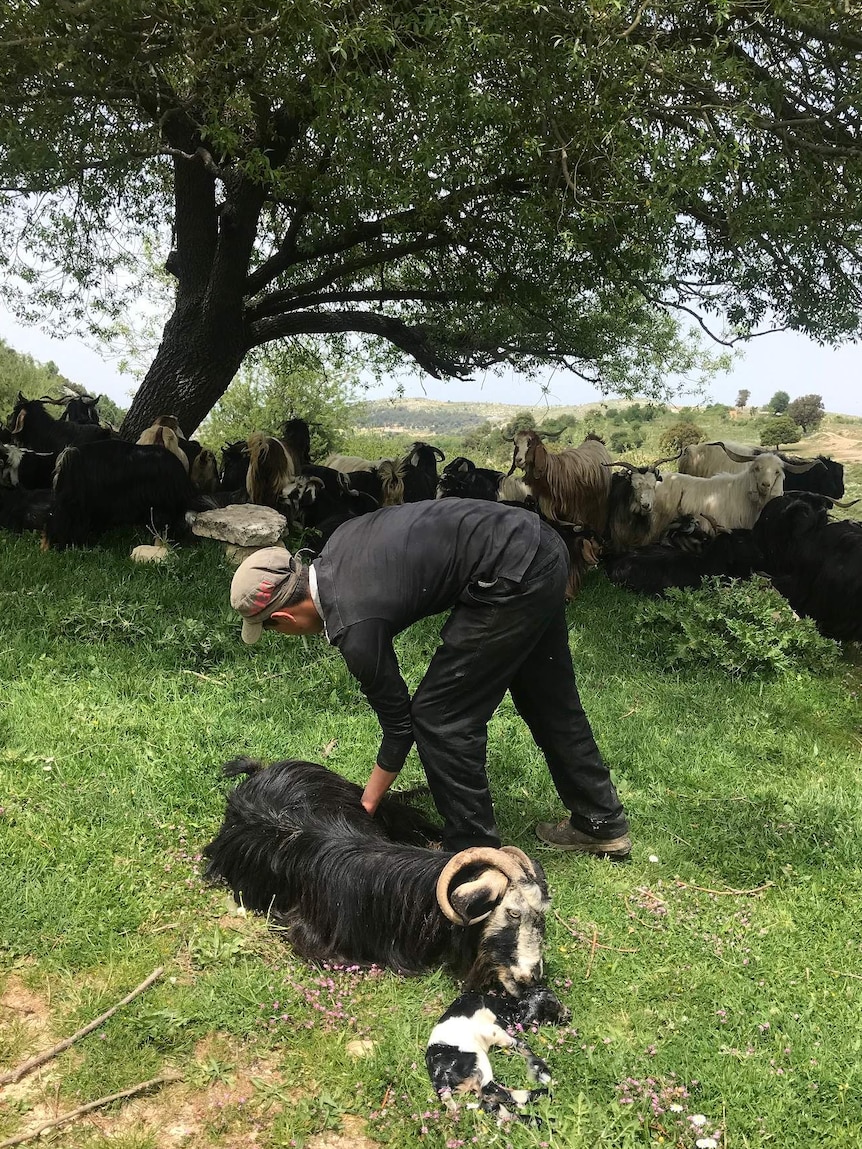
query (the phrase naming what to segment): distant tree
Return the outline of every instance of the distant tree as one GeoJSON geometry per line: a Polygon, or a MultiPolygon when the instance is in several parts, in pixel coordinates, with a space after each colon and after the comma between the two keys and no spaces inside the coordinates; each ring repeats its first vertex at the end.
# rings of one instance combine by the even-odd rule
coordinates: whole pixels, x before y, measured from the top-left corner
{"type": "Polygon", "coordinates": [[[269,349],[266,353],[247,361],[237,378],[200,428],[198,436],[206,445],[217,451],[224,443],[246,438],[253,430],[276,435],[287,418],[301,417],[312,423],[312,459],[319,459],[342,446],[345,430],[354,422],[348,405],[355,394],[353,379],[338,372],[326,373],[315,363],[301,364],[284,349],[269,349]]]}
{"type": "Polygon", "coordinates": [[[790,401],[790,396],[786,391],[778,390],[772,397],[767,404],[767,408],[775,415],[783,414],[787,411],[790,401]]]}
{"type": "MultiPolygon", "coordinates": [[[[60,375],[54,363],[41,364],[28,355],[18,352],[0,338],[0,421],[5,421],[13,407],[20,390],[28,398],[38,398],[44,394],[57,399],[68,388],[78,391],[82,390],[60,375]]],[[[61,410],[57,409],[51,413],[59,415],[61,410]]]]}
{"type": "Polygon", "coordinates": [[[505,425],[502,430],[503,435],[510,438],[514,436],[518,431],[525,430],[536,429],[539,421],[535,413],[525,410],[517,412],[505,425]]]}
{"type": "Polygon", "coordinates": [[[629,428],[613,432],[610,437],[610,447],[615,453],[620,453],[635,449],[643,445],[644,437],[641,428],[639,424],[632,424],[629,428]]]}
{"type": "Polygon", "coordinates": [[[652,403],[643,405],[639,403],[635,402],[622,410],[622,415],[625,421],[632,423],[636,423],[651,422],[660,414],[663,409],[657,405],[652,403]]]}
{"type": "Polygon", "coordinates": [[[745,408],[750,397],[750,391],[746,389],[741,389],[738,393],[736,400],[736,407],[741,408],[745,408]]]}
{"type": "Polygon", "coordinates": [[[780,414],[772,417],[764,422],[761,429],[760,445],[765,446],[771,446],[777,449],[783,444],[789,444],[798,442],[802,434],[801,429],[788,414],[780,414]]]}
{"type": "Polygon", "coordinates": [[[815,394],[809,394],[793,400],[788,406],[786,413],[794,422],[801,426],[805,434],[819,426],[825,414],[822,396],[815,394]]]}
{"type": "Polygon", "coordinates": [[[690,421],[681,421],[667,427],[660,437],[659,442],[660,449],[664,452],[678,453],[686,446],[702,442],[706,438],[705,433],[698,425],[690,421]]]}

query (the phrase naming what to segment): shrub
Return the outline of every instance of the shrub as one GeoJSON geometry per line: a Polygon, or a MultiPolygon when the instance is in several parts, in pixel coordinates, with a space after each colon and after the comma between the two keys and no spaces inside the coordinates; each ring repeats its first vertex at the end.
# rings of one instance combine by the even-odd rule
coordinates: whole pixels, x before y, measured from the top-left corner
{"type": "Polygon", "coordinates": [[[723,582],[718,578],[707,579],[698,591],[671,589],[664,599],[647,602],[641,607],[636,632],[640,646],[649,647],[649,657],[677,668],[694,664],[705,665],[734,677],[743,675],[766,676],[788,671],[821,673],[832,667],[839,657],[840,647],[836,642],[820,635],[811,619],[798,619],[788,604],[765,578],[758,577],[748,581],[723,582]]]}
{"type": "Polygon", "coordinates": [[[771,446],[777,448],[782,444],[791,444],[799,441],[802,434],[801,428],[787,415],[776,415],[762,423],[760,443],[763,446],[771,446]]]}
{"type": "Polygon", "coordinates": [[[612,451],[619,452],[624,452],[634,449],[643,445],[644,441],[644,436],[639,425],[634,423],[630,428],[613,432],[610,437],[610,446],[612,451]]]}
{"type": "Polygon", "coordinates": [[[706,437],[704,431],[696,424],[690,421],[684,420],[668,426],[659,438],[659,446],[662,451],[677,453],[686,446],[702,442],[706,437]]]}

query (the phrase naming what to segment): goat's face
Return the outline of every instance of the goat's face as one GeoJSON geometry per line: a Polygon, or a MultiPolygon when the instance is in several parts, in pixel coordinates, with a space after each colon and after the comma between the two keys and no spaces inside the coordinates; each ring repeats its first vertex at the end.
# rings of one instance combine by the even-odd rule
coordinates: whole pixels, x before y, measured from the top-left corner
{"type": "Polygon", "coordinates": [[[535,451],[535,446],[540,440],[534,431],[528,430],[523,430],[515,433],[512,470],[518,467],[526,469],[528,462],[532,462],[535,451]]]}
{"type": "Polygon", "coordinates": [[[545,936],[545,921],[549,903],[544,883],[526,881],[522,883],[510,883],[501,899],[484,925],[480,946],[481,964],[486,971],[493,971],[495,978],[506,992],[517,998],[526,988],[538,984],[544,974],[542,953],[545,936]]]}
{"type": "Polygon", "coordinates": [[[657,483],[657,479],[655,473],[651,471],[632,471],[629,476],[631,489],[630,510],[634,516],[647,516],[651,514],[653,509],[657,483]]]}
{"type": "Polygon", "coordinates": [[[478,988],[496,983],[516,999],[525,989],[538,983],[543,973],[542,949],[545,935],[545,919],[549,904],[546,880],[541,866],[513,846],[500,849],[475,848],[463,851],[450,860],[440,877],[437,888],[438,903],[446,916],[459,925],[481,925],[476,958],[467,978],[468,988],[478,988]],[[453,876],[478,863],[485,863],[480,872],[449,891],[453,876]]]}
{"type": "Polygon", "coordinates": [[[17,487],[19,483],[18,471],[22,455],[22,449],[11,445],[0,444],[0,486],[10,488],[17,487]]]}
{"type": "Polygon", "coordinates": [[[781,461],[774,455],[760,455],[750,465],[750,482],[749,495],[756,503],[761,504],[783,493],[784,471],[781,461]]]}

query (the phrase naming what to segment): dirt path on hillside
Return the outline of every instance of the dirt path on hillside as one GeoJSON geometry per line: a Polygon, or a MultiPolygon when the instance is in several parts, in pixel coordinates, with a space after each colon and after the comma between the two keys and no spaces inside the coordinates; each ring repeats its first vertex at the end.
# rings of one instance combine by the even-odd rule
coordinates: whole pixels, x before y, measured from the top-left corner
{"type": "Polygon", "coordinates": [[[832,430],[817,434],[806,440],[804,445],[806,454],[823,454],[843,463],[862,463],[862,437],[855,437],[850,434],[832,430]]]}

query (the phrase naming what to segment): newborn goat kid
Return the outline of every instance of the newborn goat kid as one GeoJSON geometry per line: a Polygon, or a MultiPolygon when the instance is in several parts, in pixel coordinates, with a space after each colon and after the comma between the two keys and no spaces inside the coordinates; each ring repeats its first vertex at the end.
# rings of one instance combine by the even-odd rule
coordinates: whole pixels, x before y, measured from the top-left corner
{"type": "Polygon", "coordinates": [[[549,1092],[547,1088],[512,1090],[495,1081],[488,1053],[493,1046],[516,1051],[526,1060],[529,1078],[547,1085],[551,1079],[549,1067],[541,1058],[537,1057],[524,1039],[507,1031],[542,1022],[559,1024],[568,1019],[568,1012],[553,992],[545,987],[533,987],[520,999],[492,993],[465,992],[454,1001],[438,1021],[431,1033],[425,1055],[426,1065],[435,1091],[448,1110],[454,1110],[453,1093],[476,1093],[479,1097],[479,1107],[505,1121],[515,1115],[509,1111],[530,1103],[549,1092]]]}

